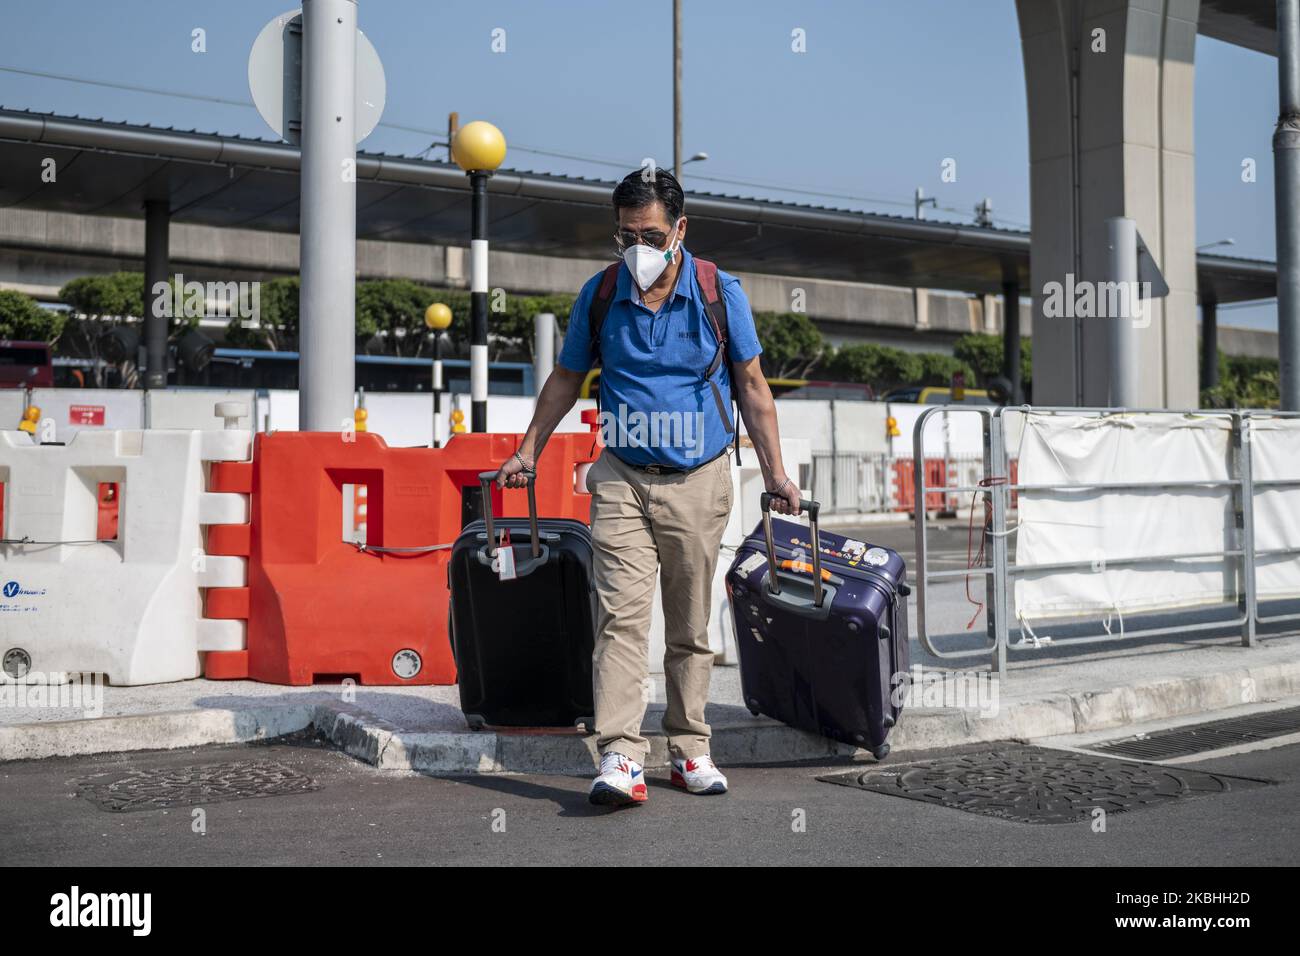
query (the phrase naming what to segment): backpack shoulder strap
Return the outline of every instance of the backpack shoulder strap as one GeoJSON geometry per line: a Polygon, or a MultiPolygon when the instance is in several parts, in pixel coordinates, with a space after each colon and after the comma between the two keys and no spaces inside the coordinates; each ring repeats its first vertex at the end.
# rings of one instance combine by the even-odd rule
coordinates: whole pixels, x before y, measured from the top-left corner
{"type": "Polygon", "coordinates": [[[694,261],[696,280],[705,305],[705,311],[711,322],[718,345],[712,361],[704,375],[712,390],[719,414],[729,435],[733,436],[737,463],[739,463],[739,446],[738,413],[735,425],[724,404],[720,391],[713,376],[726,359],[728,352],[728,323],[725,300],[721,293],[716,264],[697,257],[694,261]]]}
{"type": "Polygon", "coordinates": [[[617,262],[609,265],[604,271],[596,293],[589,306],[588,317],[589,334],[595,359],[600,360],[600,331],[613,299],[617,286],[617,279],[621,263],[617,262]]]}
{"type": "Polygon", "coordinates": [[[710,368],[708,375],[712,375],[721,363],[721,358],[726,352],[728,324],[725,301],[721,293],[716,264],[707,260],[696,258],[694,262],[697,282],[706,306],[706,312],[714,329],[715,337],[722,348],[710,368]]]}

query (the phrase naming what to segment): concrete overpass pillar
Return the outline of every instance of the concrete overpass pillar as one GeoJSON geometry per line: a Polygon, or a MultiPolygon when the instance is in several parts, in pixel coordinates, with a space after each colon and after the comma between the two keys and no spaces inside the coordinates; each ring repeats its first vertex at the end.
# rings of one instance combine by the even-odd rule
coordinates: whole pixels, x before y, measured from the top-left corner
{"type": "Polygon", "coordinates": [[[1193,108],[1194,54],[1200,0],[1017,0],[1028,97],[1032,228],[1031,277],[1033,300],[1034,401],[1040,405],[1110,405],[1109,354],[1111,321],[1080,315],[1080,300],[1069,293],[1083,284],[1107,282],[1107,219],[1120,216],[1133,219],[1170,285],[1168,298],[1147,301],[1143,327],[1131,338],[1138,350],[1139,404],[1152,407],[1194,407],[1198,404],[1197,307],[1195,256],[1193,108]]]}

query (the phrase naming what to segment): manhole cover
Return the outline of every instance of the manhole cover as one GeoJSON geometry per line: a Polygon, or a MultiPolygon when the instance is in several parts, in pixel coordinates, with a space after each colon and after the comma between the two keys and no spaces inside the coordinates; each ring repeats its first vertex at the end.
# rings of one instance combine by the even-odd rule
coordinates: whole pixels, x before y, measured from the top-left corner
{"type": "Polygon", "coordinates": [[[1105,742],[1086,748],[1097,752],[1146,760],[1166,760],[1244,744],[1300,732],[1300,708],[1289,708],[1170,729],[1105,742]]]}
{"type": "Polygon", "coordinates": [[[957,754],[887,768],[819,776],[818,780],[921,801],[1022,823],[1051,824],[1091,821],[1097,807],[1110,814],[1163,805],[1175,799],[1267,786],[1268,782],[1007,743],[977,752],[957,754]]]}
{"type": "Polygon", "coordinates": [[[128,770],[97,774],[77,782],[78,793],[104,810],[119,812],[202,805],[219,802],[305,793],[321,789],[312,779],[280,763],[272,761],[240,761],[234,762],[158,770],[128,770]]]}

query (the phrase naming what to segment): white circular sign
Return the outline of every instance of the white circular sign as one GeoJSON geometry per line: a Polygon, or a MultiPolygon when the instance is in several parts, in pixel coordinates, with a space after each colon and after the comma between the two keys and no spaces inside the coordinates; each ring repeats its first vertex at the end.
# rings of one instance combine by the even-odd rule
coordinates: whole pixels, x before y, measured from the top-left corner
{"type": "MultiPolygon", "coordinates": [[[[248,73],[250,93],[258,111],[277,136],[295,145],[300,145],[302,47],[302,24],[301,9],[286,12],[274,18],[261,30],[250,51],[248,73]]],[[[378,124],[386,104],[386,80],[382,64],[374,47],[362,31],[358,28],[356,54],[356,86],[354,103],[356,143],[363,141],[378,124]]]]}
{"type": "Polygon", "coordinates": [[[394,656],[392,663],[394,674],[403,679],[411,679],[418,675],[422,667],[422,659],[418,652],[412,649],[404,649],[397,652],[394,656]]]}

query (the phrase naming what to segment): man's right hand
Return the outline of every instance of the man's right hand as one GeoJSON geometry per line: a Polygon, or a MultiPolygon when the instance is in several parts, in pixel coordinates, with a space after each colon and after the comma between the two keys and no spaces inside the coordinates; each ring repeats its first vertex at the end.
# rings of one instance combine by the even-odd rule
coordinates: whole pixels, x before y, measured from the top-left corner
{"type": "Polygon", "coordinates": [[[517,455],[511,455],[499,470],[495,480],[498,487],[522,488],[527,486],[527,479],[522,472],[535,472],[536,464],[536,459],[521,452],[517,455]]]}

